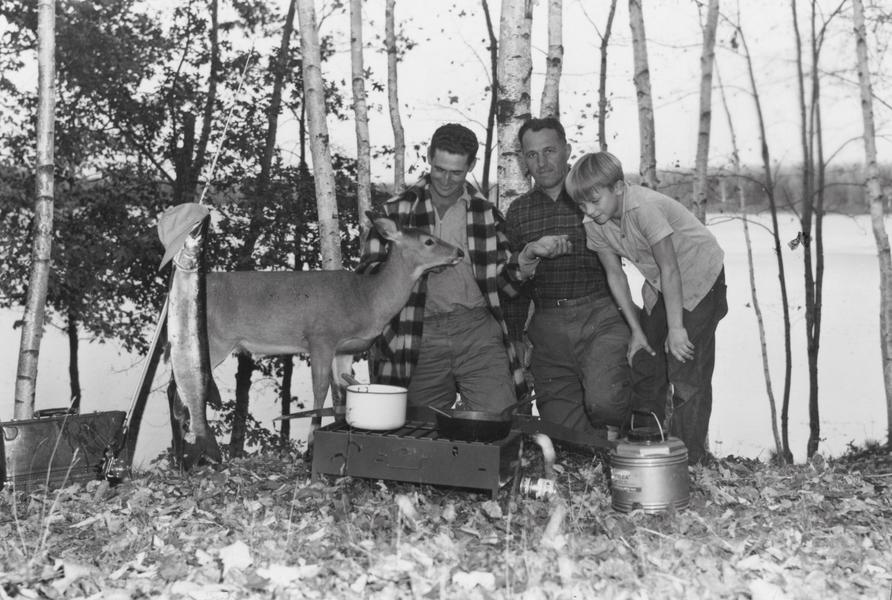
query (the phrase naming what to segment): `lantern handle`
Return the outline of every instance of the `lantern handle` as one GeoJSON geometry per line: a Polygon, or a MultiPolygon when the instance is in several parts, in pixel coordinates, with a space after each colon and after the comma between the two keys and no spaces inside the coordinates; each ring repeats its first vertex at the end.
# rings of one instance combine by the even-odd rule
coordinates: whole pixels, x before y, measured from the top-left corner
{"type": "MultiPolygon", "coordinates": [[[[648,415],[649,414],[654,417],[659,429],[661,437],[661,441],[664,442],[666,441],[666,437],[659,418],[657,416],[653,411],[649,411],[648,415]]],[[[633,411],[631,415],[630,422],[630,429],[634,429],[634,425],[635,411],[633,411]]]]}

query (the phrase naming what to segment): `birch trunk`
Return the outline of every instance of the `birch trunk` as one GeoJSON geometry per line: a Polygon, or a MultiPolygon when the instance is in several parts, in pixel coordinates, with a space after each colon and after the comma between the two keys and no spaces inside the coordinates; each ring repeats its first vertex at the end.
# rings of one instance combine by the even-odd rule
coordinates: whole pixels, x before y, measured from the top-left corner
{"type": "Polygon", "coordinates": [[[606,117],[608,109],[606,86],[607,68],[607,51],[617,4],[617,0],[611,0],[609,12],[604,34],[601,38],[600,49],[600,65],[598,91],[599,95],[598,126],[599,148],[603,152],[608,150],[606,131],[606,117]]]}
{"type": "Polygon", "coordinates": [[[786,283],[785,270],[777,216],[777,206],[764,118],[754,73],[752,58],[742,29],[738,23],[736,29],[744,54],[751,91],[753,96],[759,130],[762,164],[765,179],[764,188],[768,197],[772,222],[772,233],[774,244],[774,250],[778,267],[778,277],[781,296],[784,332],[784,352],[785,360],[784,383],[781,412],[781,434],[783,446],[782,460],[792,464],[793,457],[789,447],[789,406],[791,383],[792,362],[790,309],[786,283]]]}
{"type": "Polygon", "coordinates": [[[548,0],[548,50],[546,62],[545,79],[543,87],[540,110],[540,118],[550,117],[560,118],[559,93],[563,57],[562,32],[562,16],[563,0],[548,0]]]}
{"type": "MultiPolygon", "coordinates": [[[[717,68],[716,77],[729,130],[732,147],[732,169],[739,195],[739,206],[743,228],[747,259],[749,279],[753,310],[756,317],[760,343],[764,379],[769,406],[772,434],[774,439],[777,457],[782,460],[786,455],[778,426],[777,405],[773,391],[768,353],[764,320],[757,291],[751,238],[749,228],[745,190],[742,184],[743,180],[741,173],[739,153],[733,121],[717,68]]],[[[724,180],[722,180],[722,189],[724,190],[724,180]]]]}
{"type": "Polygon", "coordinates": [[[856,47],[857,67],[860,89],[863,125],[863,136],[865,151],[865,187],[870,207],[871,222],[878,253],[878,259],[880,274],[880,337],[884,387],[886,396],[887,414],[887,445],[892,449],[892,258],[889,240],[885,225],[884,199],[880,181],[877,159],[876,136],[873,109],[873,94],[868,61],[867,38],[862,0],[852,0],[856,47]]]}
{"type": "Polygon", "coordinates": [[[394,136],[394,193],[400,193],[405,186],[405,136],[399,111],[398,88],[398,76],[397,69],[398,55],[395,28],[394,0],[386,0],[385,11],[385,45],[387,57],[388,101],[390,118],[394,136]]]}
{"type": "Polygon", "coordinates": [[[496,37],[487,0],[481,0],[486,22],[488,37],[490,44],[489,49],[491,74],[490,97],[490,106],[488,111],[485,143],[484,148],[484,158],[481,188],[484,194],[489,198],[491,190],[489,175],[491,168],[495,122],[498,98],[498,41],[496,37]]]}
{"type": "Polygon", "coordinates": [[[54,191],[55,27],[55,0],[38,0],[38,92],[36,157],[35,212],[29,284],[26,298],[15,388],[14,419],[27,419],[32,417],[34,411],[40,344],[42,338],[51,261],[53,225],[54,191]]]}
{"type": "Polygon", "coordinates": [[[321,255],[322,269],[335,270],[342,269],[338,213],[335,192],[334,172],[331,163],[329,135],[327,126],[319,40],[316,22],[314,0],[298,0],[298,14],[303,62],[303,76],[304,98],[307,108],[309,139],[314,173],[321,255]]]}
{"type": "MultiPolygon", "coordinates": [[[[791,7],[794,33],[797,74],[798,106],[800,114],[800,141],[802,153],[802,196],[800,212],[800,223],[802,238],[804,291],[805,301],[806,340],[809,381],[809,417],[810,433],[807,444],[807,456],[811,457],[817,451],[820,429],[818,417],[817,390],[817,349],[815,337],[816,316],[814,275],[811,249],[813,202],[815,194],[814,181],[814,170],[815,164],[813,150],[814,131],[807,115],[805,77],[802,53],[802,43],[796,0],[791,0],[791,7]]],[[[812,103],[818,100],[813,96],[812,103]]]]}
{"type": "Polygon", "coordinates": [[[650,90],[650,69],[647,63],[647,36],[644,32],[644,14],[641,8],[641,0],[629,0],[629,24],[632,30],[632,49],[635,59],[635,88],[638,98],[638,134],[641,146],[641,163],[638,167],[642,183],[652,189],[657,189],[657,161],[656,138],[654,131],[654,112],[653,97],[650,90]]]}
{"type": "Polygon", "coordinates": [[[366,93],[364,82],[363,40],[362,29],[362,0],[350,0],[351,46],[351,57],[353,104],[357,142],[357,205],[358,215],[361,231],[361,240],[365,240],[371,224],[365,212],[371,208],[370,155],[370,139],[366,93]]]}
{"type": "Polygon", "coordinates": [[[498,70],[499,94],[497,116],[499,152],[497,173],[499,189],[498,196],[498,206],[504,213],[514,199],[529,190],[529,181],[521,166],[520,145],[517,135],[521,125],[531,117],[530,98],[530,82],[532,67],[530,34],[532,21],[532,8],[530,0],[504,1],[501,8],[498,70]]]}
{"type": "Polygon", "coordinates": [[[703,44],[701,56],[700,114],[695,166],[695,176],[693,184],[693,212],[700,221],[705,223],[705,216],[707,199],[708,163],[711,123],[712,76],[715,52],[714,52],[719,9],[719,0],[709,0],[706,21],[703,32],[703,44]]]}

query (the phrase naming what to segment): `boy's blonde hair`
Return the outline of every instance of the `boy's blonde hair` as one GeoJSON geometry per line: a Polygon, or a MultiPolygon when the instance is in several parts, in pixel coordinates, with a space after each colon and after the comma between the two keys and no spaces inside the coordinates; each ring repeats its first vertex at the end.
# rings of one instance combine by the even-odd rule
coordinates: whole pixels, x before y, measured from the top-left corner
{"type": "Polygon", "coordinates": [[[575,203],[585,202],[585,195],[587,191],[596,186],[608,187],[624,179],[623,171],[621,163],[615,156],[607,152],[586,153],[572,166],[565,180],[565,189],[575,203]]]}

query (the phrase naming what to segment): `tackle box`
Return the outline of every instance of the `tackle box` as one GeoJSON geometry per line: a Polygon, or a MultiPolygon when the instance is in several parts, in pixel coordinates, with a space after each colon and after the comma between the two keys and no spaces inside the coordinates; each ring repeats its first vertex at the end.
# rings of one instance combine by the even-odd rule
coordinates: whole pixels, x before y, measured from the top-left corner
{"type": "Polygon", "coordinates": [[[0,422],[2,433],[0,453],[6,471],[0,473],[0,483],[13,484],[18,489],[28,490],[48,482],[51,487],[100,477],[106,450],[120,431],[125,417],[124,411],[109,411],[80,414],[69,414],[62,408],[35,412],[35,418],[0,422]]]}

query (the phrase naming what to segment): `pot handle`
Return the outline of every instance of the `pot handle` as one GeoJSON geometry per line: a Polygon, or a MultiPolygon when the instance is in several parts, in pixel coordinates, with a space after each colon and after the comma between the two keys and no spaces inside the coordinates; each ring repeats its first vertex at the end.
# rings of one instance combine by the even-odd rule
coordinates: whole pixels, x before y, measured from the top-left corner
{"type": "MultiPolygon", "coordinates": [[[[663,430],[660,420],[654,412],[650,410],[650,412],[646,414],[652,415],[655,420],[658,426],[660,433],[661,437],[661,441],[665,442],[666,437],[663,430]]],[[[635,411],[633,411],[630,418],[630,429],[634,429],[634,425],[635,411]]]]}

